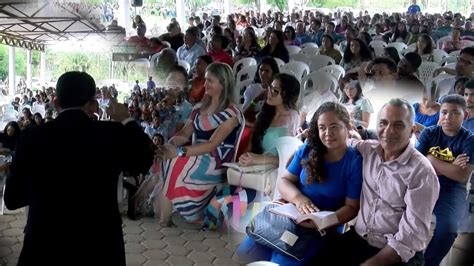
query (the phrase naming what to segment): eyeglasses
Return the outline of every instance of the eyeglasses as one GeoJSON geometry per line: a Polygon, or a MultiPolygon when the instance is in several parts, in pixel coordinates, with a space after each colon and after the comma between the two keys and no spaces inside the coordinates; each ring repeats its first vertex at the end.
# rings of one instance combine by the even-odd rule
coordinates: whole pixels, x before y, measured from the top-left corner
{"type": "Polygon", "coordinates": [[[277,87],[270,86],[269,91],[271,93],[272,97],[276,97],[277,96],[281,93],[281,88],[277,87]]]}

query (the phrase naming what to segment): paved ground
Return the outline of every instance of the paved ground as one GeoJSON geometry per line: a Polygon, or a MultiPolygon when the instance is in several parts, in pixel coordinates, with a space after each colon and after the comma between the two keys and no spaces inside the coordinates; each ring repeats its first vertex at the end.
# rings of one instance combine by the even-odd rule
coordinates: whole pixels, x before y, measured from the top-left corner
{"type": "MultiPolygon", "coordinates": [[[[243,265],[239,261],[235,254],[236,247],[243,238],[244,234],[234,233],[230,234],[224,233],[184,230],[176,227],[162,228],[159,226],[157,221],[151,218],[143,218],[137,221],[129,220],[124,214],[123,219],[124,223],[123,228],[126,246],[125,247],[127,255],[127,265],[223,265],[227,266],[236,265],[243,265]]],[[[9,265],[16,265],[17,260],[22,246],[23,236],[23,229],[26,221],[24,211],[20,211],[10,212],[0,217],[0,266],[9,265]]]]}

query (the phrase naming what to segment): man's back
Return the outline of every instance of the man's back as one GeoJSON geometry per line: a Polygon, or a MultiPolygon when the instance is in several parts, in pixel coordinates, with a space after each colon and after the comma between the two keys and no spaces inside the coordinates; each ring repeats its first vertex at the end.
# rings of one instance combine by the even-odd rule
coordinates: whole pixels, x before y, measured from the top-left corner
{"type": "Polygon", "coordinates": [[[117,200],[117,187],[118,177],[121,171],[128,171],[135,174],[147,171],[152,161],[151,143],[147,136],[134,127],[132,122],[124,126],[119,123],[103,122],[93,122],[82,110],[69,110],[60,114],[56,120],[25,133],[17,148],[17,153],[11,166],[5,194],[5,202],[9,208],[14,209],[29,205],[28,221],[25,232],[25,242],[20,261],[28,264],[36,259],[59,260],[69,256],[86,261],[106,261],[114,265],[124,264],[124,248],[120,216],[117,200]]]}

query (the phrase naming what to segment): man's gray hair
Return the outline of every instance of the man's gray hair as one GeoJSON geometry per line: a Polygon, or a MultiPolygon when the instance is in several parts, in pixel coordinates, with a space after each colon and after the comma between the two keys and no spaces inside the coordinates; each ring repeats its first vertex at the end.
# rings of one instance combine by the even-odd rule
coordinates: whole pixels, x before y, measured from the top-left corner
{"type": "Polygon", "coordinates": [[[388,105],[399,107],[405,107],[408,109],[410,121],[409,120],[410,125],[413,125],[415,121],[415,112],[413,107],[407,100],[400,98],[392,98],[389,102],[384,104],[380,110],[379,113],[388,105]]]}

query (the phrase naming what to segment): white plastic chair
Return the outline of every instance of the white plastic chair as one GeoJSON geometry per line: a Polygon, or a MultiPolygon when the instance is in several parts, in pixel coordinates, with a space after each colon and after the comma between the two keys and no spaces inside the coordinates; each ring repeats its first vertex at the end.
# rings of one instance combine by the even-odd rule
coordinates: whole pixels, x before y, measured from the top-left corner
{"type": "MultiPolygon", "coordinates": [[[[17,121],[18,119],[18,115],[19,115],[17,111],[13,109],[6,109],[3,115],[2,121],[7,123],[13,121],[17,121]]],[[[1,130],[3,130],[3,128],[0,129],[1,130]]]]}
{"type": "Polygon", "coordinates": [[[290,46],[286,46],[286,48],[288,51],[289,55],[295,54],[300,52],[301,50],[301,48],[297,46],[293,45],[288,45],[290,46]]]}
{"type": "Polygon", "coordinates": [[[303,78],[300,85],[300,93],[298,102],[301,107],[303,103],[303,99],[310,95],[317,90],[321,91],[322,88],[331,90],[337,98],[338,94],[339,96],[338,89],[338,81],[332,74],[325,72],[320,71],[316,71],[311,73],[303,78]]]}
{"type": "Polygon", "coordinates": [[[300,54],[303,54],[307,56],[314,56],[319,54],[319,48],[311,47],[306,47],[301,49],[300,54]]]}
{"type": "Polygon", "coordinates": [[[285,63],[282,59],[275,57],[273,57],[280,69],[284,64],[285,66],[285,63]]]}
{"type": "Polygon", "coordinates": [[[255,32],[256,32],[257,36],[258,37],[262,37],[265,32],[265,29],[263,28],[257,28],[255,32]]]}
{"type": "Polygon", "coordinates": [[[324,55],[316,55],[311,58],[310,69],[311,72],[317,71],[323,67],[328,65],[335,64],[335,60],[332,58],[328,56],[324,55]]]}
{"type": "Polygon", "coordinates": [[[294,153],[303,143],[302,141],[295,137],[285,136],[286,137],[281,137],[276,140],[276,148],[278,152],[279,161],[278,174],[277,178],[272,190],[273,192],[273,200],[277,200],[280,196],[280,192],[278,190],[276,185],[283,175],[285,174],[287,162],[294,153]]]}
{"type": "Polygon", "coordinates": [[[444,66],[444,67],[452,69],[455,69],[456,65],[456,63],[449,63],[445,65],[444,66]]]}
{"type": "Polygon", "coordinates": [[[241,82],[248,79],[253,80],[256,74],[258,68],[256,65],[252,65],[242,69],[237,73],[236,82],[241,82]]]}
{"type": "Polygon", "coordinates": [[[439,63],[442,67],[443,66],[453,63],[455,64],[456,63],[458,58],[454,56],[449,56],[448,54],[448,56],[443,58],[439,63]]]}
{"type": "Polygon", "coordinates": [[[405,43],[401,42],[395,42],[387,44],[387,47],[392,47],[396,48],[399,53],[400,53],[405,49],[407,49],[407,45],[405,43]]]}
{"type": "Polygon", "coordinates": [[[240,96],[239,102],[239,106],[242,106],[244,98],[243,97],[243,92],[242,90],[247,86],[253,83],[255,81],[252,79],[247,79],[245,80],[240,82],[236,82],[235,90],[238,92],[239,92],[239,98],[240,96]]]}
{"type": "Polygon", "coordinates": [[[434,61],[435,62],[441,65],[442,65],[442,60],[447,57],[448,57],[448,54],[443,50],[437,49],[433,49],[433,53],[434,61]]]}
{"type": "Polygon", "coordinates": [[[167,41],[161,41],[162,44],[168,48],[171,48],[171,44],[167,41]]]}
{"type": "Polygon", "coordinates": [[[454,57],[459,57],[461,52],[461,50],[458,50],[454,51],[448,54],[449,56],[454,57]]]}
{"type": "Polygon", "coordinates": [[[376,57],[379,57],[384,55],[384,51],[385,47],[372,47],[372,48],[374,51],[376,57]]]}
{"type": "Polygon", "coordinates": [[[45,114],[45,106],[41,104],[38,104],[34,103],[32,108],[31,110],[32,114],[39,113],[40,113],[43,118],[44,118],[45,114]]]}
{"type": "Polygon", "coordinates": [[[381,40],[373,40],[369,43],[369,47],[375,48],[376,47],[381,47],[383,48],[387,46],[387,43],[385,41],[381,40]]]}
{"type": "Polygon", "coordinates": [[[443,43],[446,41],[452,40],[451,36],[446,36],[444,37],[443,37],[437,40],[436,44],[436,48],[439,49],[441,49],[442,42],[443,43]]]}
{"type": "Polygon", "coordinates": [[[308,74],[309,74],[310,70],[309,66],[306,63],[298,61],[292,61],[294,62],[290,62],[284,65],[281,70],[288,69],[292,71],[295,75],[300,82],[304,76],[308,74]]]}
{"type": "Polygon", "coordinates": [[[157,62],[158,59],[161,54],[162,53],[157,53],[153,54],[150,58],[150,66],[154,66],[157,62]]]}
{"type": "Polygon", "coordinates": [[[440,65],[434,62],[422,62],[420,66],[417,71],[417,75],[421,82],[426,86],[427,82],[433,77],[433,73],[436,69],[440,68],[440,65]]]}
{"type": "Polygon", "coordinates": [[[374,35],[376,36],[372,36],[372,40],[383,40],[383,35],[374,35]]]}
{"type": "Polygon", "coordinates": [[[178,66],[179,65],[185,68],[187,72],[188,74],[189,72],[191,68],[191,67],[190,63],[184,60],[178,60],[177,64],[178,62],[178,66]]]}
{"type": "Polygon", "coordinates": [[[306,63],[309,66],[311,62],[311,57],[307,55],[300,53],[296,54],[294,54],[290,55],[290,62],[294,61],[298,61],[306,63]]]}
{"type": "Polygon", "coordinates": [[[319,48],[319,46],[317,44],[312,42],[307,42],[309,43],[305,43],[301,45],[300,46],[301,49],[305,49],[307,47],[319,48]]]}
{"type": "Polygon", "coordinates": [[[233,69],[234,75],[234,77],[237,73],[239,69],[240,70],[252,65],[257,65],[257,61],[253,58],[249,57],[245,58],[243,58],[234,63],[233,69]]]}
{"type": "Polygon", "coordinates": [[[416,48],[416,43],[414,43],[409,45],[408,44],[407,48],[402,51],[401,54],[404,55],[409,52],[415,52],[417,47],[416,48]]]}
{"type": "Polygon", "coordinates": [[[325,72],[330,74],[338,80],[339,80],[345,75],[345,71],[343,67],[339,65],[328,65],[317,71],[321,72],[325,72]]]}
{"type": "Polygon", "coordinates": [[[241,140],[245,127],[245,121],[244,113],[242,112],[240,112],[239,120],[240,126],[239,130],[237,134],[237,138],[235,144],[235,149],[233,157],[232,162],[235,162],[239,159],[237,158],[241,140]]]}

